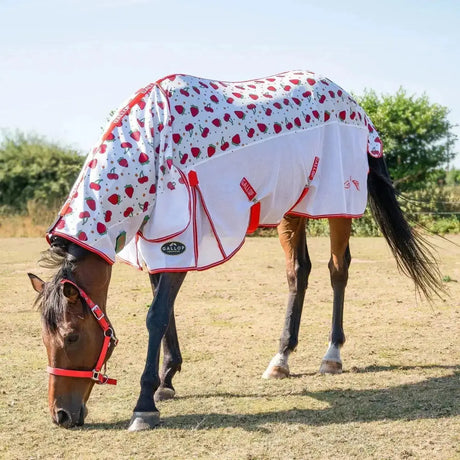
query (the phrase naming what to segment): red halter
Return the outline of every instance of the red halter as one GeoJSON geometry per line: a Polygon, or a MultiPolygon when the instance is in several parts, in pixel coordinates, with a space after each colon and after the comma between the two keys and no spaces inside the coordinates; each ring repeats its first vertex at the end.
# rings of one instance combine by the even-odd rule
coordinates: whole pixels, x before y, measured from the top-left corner
{"type": "Polygon", "coordinates": [[[102,366],[104,365],[105,359],[112,340],[115,347],[118,342],[110,323],[106,318],[105,315],[98,305],[96,305],[84,291],[73,282],[64,278],[60,283],[69,283],[73,285],[87,304],[103,331],[104,335],[104,340],[100,354],[94,369],[90,371],[85,371],[55,368],[47,366],[47,372],[52,375],[92,379],[98,384],[107,384],[116,385],[117,381],[116,379],[112,379],[101,373],[102,366]]]}

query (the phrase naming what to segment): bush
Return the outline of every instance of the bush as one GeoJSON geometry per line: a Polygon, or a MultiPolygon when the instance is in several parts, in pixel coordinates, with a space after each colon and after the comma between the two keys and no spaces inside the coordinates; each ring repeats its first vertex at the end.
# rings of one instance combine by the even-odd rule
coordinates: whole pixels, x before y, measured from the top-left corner
{"type": "Polygon", "coordinates": [[[0,210],[1,214],[23,213],[27,212],[28,202],[32,200],[40,203],[47,208],[56,207],[56,203],[62,203],[67,196],[71,187],[75,181],[85,159],[75,151],[44,140],[35,136],[26,136],[20,133],[13,137],[6,137],[0,145],[0,210]]]}

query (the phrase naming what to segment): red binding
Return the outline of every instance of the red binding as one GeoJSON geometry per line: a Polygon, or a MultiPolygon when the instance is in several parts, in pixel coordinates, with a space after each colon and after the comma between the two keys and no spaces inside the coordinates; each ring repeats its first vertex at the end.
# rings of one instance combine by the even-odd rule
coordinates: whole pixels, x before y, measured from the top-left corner
{"type": "Polygon", "coordinates": [[[98,305],[94,303],[84,290],[83,290],[73,282],[64,278],[61,282],[63,284],[68,282],[74,286],[87,304],[103,331],[104,335],[104,340],[100,354],[95,366],[92,371],[87,371],[64,369],[47,366],[47,372],[52,375],[61,376],[83,378],[88,378],[93,380],[98,384],[107,384],[116,385],[118,380],[112,379],[102,373],[101,370],[106,358],[107,353],[113,339],[113,346],[117,345],[118,341],[111,326],[110,322],[106,319],[105,315],[98,305]]]}

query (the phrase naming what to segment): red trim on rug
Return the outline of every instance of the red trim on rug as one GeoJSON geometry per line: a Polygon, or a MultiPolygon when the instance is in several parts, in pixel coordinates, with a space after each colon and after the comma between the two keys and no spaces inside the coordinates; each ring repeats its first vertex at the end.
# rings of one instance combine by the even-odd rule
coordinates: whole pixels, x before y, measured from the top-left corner
{"type": "MultiPolygon", "coordinates": [[[[174,81],[176,77],[181,76],[187,76],[189,75],[178,73],[174,73],[176,74],[171,74],[156,81],[156,84],[160,85],[163,82],[167,80],[174,81]]],[[[199,78],[197,77],[196,77],[194,78],[199,78]]]]}
{"type": "Polygon", "coordinates": [[[68,235],[57,231],[51,231],[50,234],[54,235],[59,236],[70,241],[87,250],[99,256],[112,266],[115,262],[115,260],[110,259],[108,256],[101,252],[95,249],[74,237],[68,235]]]}
{"type": "Polygon", "coordinates": [[[302,217],[305,217],[309,219],[313,219],[332,218],[358,218],[362,217],[365,213],[353,215],[349,214],[335,214],[323,215],[313,216],[306,213],[294,212],[289,212],[285,215],[290,215],[302,217]]]}
{"type": "Polygon", "coordinates": [[[123,107],[119,110],[116,116],[111,123],[108,128],[104,133],[101,139],[101,144],[107,140],[107,136],[117,127],[125,116],[129,114],[132,108],[138,103],[147,95],[150,93],[155,85],[155,83],[151,83],[145,87],[140,89],[132,99],[123,107]]]}
{"type": "Polygon", "coordinates": [[[289,214],[291,210],[295,208],[303,199],[308,193],[309,189],[309,187],[305,187],[297,201],[295,203],[289,210],[286,214],[289,214]]]}

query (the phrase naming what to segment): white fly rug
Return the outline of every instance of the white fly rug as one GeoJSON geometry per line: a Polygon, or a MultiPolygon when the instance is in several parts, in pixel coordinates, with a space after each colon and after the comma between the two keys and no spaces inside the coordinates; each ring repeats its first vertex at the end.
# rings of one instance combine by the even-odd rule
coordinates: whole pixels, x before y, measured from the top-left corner
{"type": "Polygon", "coordinates": [[[241,82],[216,81],[179,74],[170,76],[144,87],[122,105],[88,158],[50,234],[60,235],[98,254],[112,264],[117,256],[140,269],[145,264],[150,272],[206,269],[227,260],[241,247],[247,232],[261,226],[277,225],[286,213],[312,217],[360,217],[365,210],[367,199],[368,154],[377,157],[382,156],[381,142],[375,129],[362,108],[341,88],[326,78],[307,71],[291,71],[265,78],[241,82]]]}

